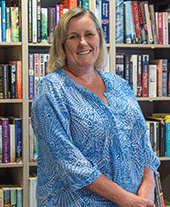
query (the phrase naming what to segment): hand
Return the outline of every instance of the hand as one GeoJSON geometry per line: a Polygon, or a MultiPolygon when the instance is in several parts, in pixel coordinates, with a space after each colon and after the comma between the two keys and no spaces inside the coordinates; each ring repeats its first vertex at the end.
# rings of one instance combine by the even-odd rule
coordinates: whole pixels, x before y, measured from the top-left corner
{"type": "Polygon", "coordinates": [[[118,207],[155,207],[154,202],[149,199],[143,198],[134,194],[127,192],[125,197],[123,198],[122,199],[119,203],[116,203],[120,206],[118,207]]]}

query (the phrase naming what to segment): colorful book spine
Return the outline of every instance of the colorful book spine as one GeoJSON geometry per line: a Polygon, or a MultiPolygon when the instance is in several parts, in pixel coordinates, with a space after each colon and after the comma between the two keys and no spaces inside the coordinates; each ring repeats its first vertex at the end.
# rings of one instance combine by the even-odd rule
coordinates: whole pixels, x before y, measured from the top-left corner
{"type": "Polygon", "coordinates": [[[3,65],[0,64],[0,99],[3,99],[3,65]]]}
{"type": "Polygon", "coordinates": [[[137,55],[137,97],[141,97],[142,95],[142,56],[141,55],[137,55]]]}
{"type": "Polygon", "coordinates": [[[8,7],[6,7],[6,42],[11,42],[11,9],[8,7]]]}
{"type": "Polygon", "coordinates": [[[82,7],[83,7],[82,1],[84,0],[78,0],[77,2],[77,6],[82,7]]]}
{"type": "Polygon", "coordinates": [[[107,0],[103,1],[105,0],[102,0],[101,5],[101,21],[102,27],[104,34],[106,43],[109,44],[110,40],[109,42],[109,1],[107,0]]]}
{"type": "Polygon", "coordinates": [[[16,162],[20,162],[22,158],[22,120],[20,117],[19,119],[15,119],[15,128],[16,144],[16,162]]]}
{"type": "Polygon", "coordinates": [[[4,190],[4,207],[10,207],[10,190],[11,189],[7,188],[2,189],[4,190]]]}
{"type": "Polygon", "coordinates": [[[15,142],[16,144],[15,133],[15,125],[13,124],[9,124],[9,129],[10,143],[10,162],[15,162],[16,160],[16,147],[15,142]]]}
{"type": "Polygon", "coordinates": [[[168,75],[167,73],[168,69],[168,60],[166,59],[162,59],[162,97],[167,97],[167,89],[168,75]]]}
{"type": "Polygon", "coordinates": [[[148,34],[147,25],[145,13],[144,6],[144,1],[140,2],[139,1],[141,12],[143,22],[144,30],[144,35],[145,33],[143,43],[146,44],[144,43],[148,43],[148,34]]]}
{"type": "Polygon", "coordinates": [[[28,42],[31,43],[32,43],[32,0],[28,0],[28,42]]]}
{"type": "Polygon", "coordinates": [[[38,160],[38,142],[36,137],[34,133],[34,162],[37,162],[38,160]]]}
{"type": "Polygon", "coordinates": [[[21,188],[17,188],[17,207],[23,207],[23,189],[21,188]]]}
{"type": "Polygon", "coordinates": [[[41,8],[41,42],[44,43],[48,43],[47,36],[48,38],[48,9],[46,8],[41,8]]]}
{"type": "Polygon", "coordinates": [[[167,122],[166,120],[165,126],[166,136],[166,146],[165,144],[166,148],[166,157],[170,157],[170,118],[167,122]]]}
{"type": "Polygon", "coordinates": [[[16,188],[12,187],[11,189],[10,187],[10,201],[11,207],[17,207],[17,193],[16,188]]]}
{"type": "Polygon", "coordinates": [[[89,0],[82,0],[82,6],[84,9],[88,9],[89,11],[89,0]]]}
{"type": "Polygon", "coordinates": [[[132,67],[133,78],[132,81],[132,88],[135,95],[137,96],[137,64],[138,66],[137,61],[137,55],[133,54],[131,56],[131,61],[133,66],[132,67]]]}
{"type": "Polygon", "coordinates": [[[36,89],[38,85],[40,80],[39,77],[39,54],[34,54],[34,94],[36,91],[36,89]]]}
{"type": "Polygon", "coordinates": [[[123,44],[124,42],[124,14],[123,16],[124,12],[124,0],[116,0],[116,43],[119,44],[123,44]]]}
{"type": "Polygon", "coordinates": [[[1,13],[1,21],[2,35],[2,42],[6,42],[6,2],[4,1],[0,1],[1,13]]]}
{"type": "Polygon", "coordinates": [[[55,7],[49,7],[48,9],[49,25],[48,23],[49,27],[49,43],[52,43],[53,41],[53,37],[55,29],[56,23],[56,13],[55,15],[56,11],[55,7]]]}
{"type": "Polygon", "coordinates": [[[12,99],[16,99],[16,65],[9,65],[9,95],[10,93],[9,97],[12,99]]]}
{"type": "Polygon", "coordinates": [[[41,0],[37,0],[37,42],[40,43],[41,41],[41,0]]]}
{"type": "Polygon", "coordinates": [[[37,0],[32,0],[32,41],[33,43],[37,43],[37,0]]]}
{"type": "Polygon", "coordinates": [[[161,12],[156,12],[155,14],[156,18],[157,26],[158,42],[158,44],[163,44],[163,13],[161,12]]]}
{"type": "Polygon", "coordinates": [[[57,24],[60,18],[60,5],[58,3],[56,6],[56,12],[55,10],[56,16],[56,20],[55,21],[57,26],[57,24]]]}
{"type": "Polygon", "coordinates": [[[149,55],[145,55],[144,53],[143,58],[143,62],[142,66],[143,65],[142,80],[142,97],[148,97],[148,91],[149,75],[149,55]]]}
{"type": "Polygon", "coordinates": [[[45,60],[44,62],[45,55],[43,54],[39,54],[39,80],[41,80],[44,76],[45,78],[45,60]]]}
{"type": "Polygon", "coordinates": [[[130,56],[132,55],[128,54],[125,54],[125,73],[124,71],[125,75],[125,79],[130,85],[130,56]]]}
{"type": "Polygon", "coordinates": [[[3,161],[2,148],[3,150],[2,139],[2,125],[0,125],[0,163],[4,162],[3,161]]]}
{"type": "Polygon", "coordinates": [[[145,44],[147,43],[146,40],[145,32],[143,19],[142,15],[141,6],[139,2],[138,3],[138,11],[139,19],[140,27],[141,35],[142,43],[145,44]]]}
{"type": "Polygon", "coordinates": [[[0,42],[2,42],[2,24],[1,11],[1,6],[0,8],[0,42]]]}
{"type": "Polygon", "coordinates": [[[155,64],[156,65],[152,64],[154,65],[149,65],[149,97],[157,97],[157,65],[155,64]]]}
{"type": "Polygon", "coordinates": [[[29,54],[29,63],[28,61],[29,65],[28,67],[29,73],[29,99],[33,99],[34,95],[34,74],[35,76],[34,71],[34,54],[29,54]]]}
{"type": "Polygon", "coordinates": [[[37,182],[37,178],[35,177],[30,177],[29,180],[29,198],[30,206],[33,207],[37,207],[36,192],[37,182]]]}
{"type": "Polygon", "coordinates": [[[163,12],[163,44],[168,45],[169,41],[168,26],[168,12],[163,12]]]}
{"type": "Polygon", "coordinates": [[[116,74],[121,77],[124,78],[124,54],[122,53],[116,53],[116,74]]]}
{"type": "Polygon", "coordinates": [[[138,6],[138,2],[136,1],[132,1],[132,10],[134,22],[136,34],[136,41],[137,43],[141,43],[142,41],[141,36],[140,23],[139,19],[138,6]]]}
{"type": "Polygon", "coordinates": [[[34,161],[34,134],[33,129],[31,123],[31,118],[29,118],[29,161],[32,162],[34,161]]]}
{"type": "Polygon", "coordinates": [[[18,7],[11,7],[11,41],[13,42],[17,42],[21,41],[19,39],[19,11],[18,7]]]}
{"type": "Polygon", "coordinates": [[[2,130],[2,143],[3,149],[2,151],[3,163],[9,163],[10,161],[10,144],[9,129],[9,119],[7,118],[1,118],[2,130]]]}
{"type": "Polygon", "coordinates": [[[153,34],[154,42],[154,44],[158,44],[157,32],[156,23],[155,14],[154,9],[154,5],[152,4],[149,5],[149,9],[151,20],[151,26],[153,34]]]}
{"type": "MultiPolygon", "coordinates": [[[[68,7],[69,11],[71,8],[77,7],[77,5],[78,1],[76,0],[68,0],[69,8],[68,7]]],[[[97,0],[92,0],[95,2],[97,0]]],[[[95,8],[95,4],[94,2],[94,6],[95,8]]]]}
{"type": "Polygon", "coordinates": [[[6,99],[9,97],[8,94],[9,86],[8,88],[9,84],[9,78],[8,73],[9,75],[9,69],[8,65],[3,65],[2,68],[2,78],[3,76],[2,82],[3,86],[2,84],[3,92],[3,98],[6,99]]]}

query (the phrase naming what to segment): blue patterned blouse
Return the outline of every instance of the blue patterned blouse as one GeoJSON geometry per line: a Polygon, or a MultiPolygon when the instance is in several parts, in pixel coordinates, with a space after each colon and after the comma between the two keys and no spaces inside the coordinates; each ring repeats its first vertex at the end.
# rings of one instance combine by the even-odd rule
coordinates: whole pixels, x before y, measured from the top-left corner
{"type": "Polygon", "coordinates": [[[84,207],[88,206],[93,207],[112,207],[117,205],[84,188],[87,185],[91,183],[103,173],[103,174],[129,192],[136,194],[142,179],[144,167],[149,167],[156,173],[160,162],[151,149],[148,137],[146,131],[145,120],[137,101],[130,87],[125,80],[112,73],[98,71],[102,78],[106,86],[104,94],[108,100],[109,106],[96,95],[83,87],[77,83],[65,73],[62,69],[58,69],[41,80],[32,104],[31,118],[34,131],[39,143],[38,173],[37,190],[37,199],[38,207],[84,207]]]}

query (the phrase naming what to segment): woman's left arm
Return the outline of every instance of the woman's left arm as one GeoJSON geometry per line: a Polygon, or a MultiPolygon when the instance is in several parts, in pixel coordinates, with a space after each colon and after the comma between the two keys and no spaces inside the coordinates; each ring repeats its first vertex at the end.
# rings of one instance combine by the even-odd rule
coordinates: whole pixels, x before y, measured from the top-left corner
{"type": "Polygon", "coordinates": [[[144,169],[144,173],[142,181],[137,193],[138,196],[152,200],[154,203],[154,190],[155,186],[154,173],[152,169],[145,167],[144,169]]]}

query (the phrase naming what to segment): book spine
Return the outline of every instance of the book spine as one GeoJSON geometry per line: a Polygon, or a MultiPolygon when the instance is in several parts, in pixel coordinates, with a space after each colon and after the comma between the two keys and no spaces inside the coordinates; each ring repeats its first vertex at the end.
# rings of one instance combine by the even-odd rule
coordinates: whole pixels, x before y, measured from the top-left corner
{"type": "Polygon", "coordinates": [[[37,0],[32,0],[32,41],[33,43],[37,43],[37,0]]]}
{"type": "Polygon", "coordinates": [[[168,33],[168,12],[163,12],[163,44],[168,45],[169,41],[169,37],[167,36],[169,36],[168,33]]]}
{"type": "Polygon", "coordinates": [[[9,91],[8,86],[8,81],[9,83],[8,74],[8,66],[7,65],[3,65],[3,72],[2,70],[3,74],[3,79],[2,80],[3,86],[2,84],[3,88],[3,98],[6,99],[8,98],[8,89],[9,91]]]}
{"type": "Polygon", "coordinates": [[[154,40],[154,44],[158,44],[157,31],[156,26],[156,22],[154,9],[154,5],[152,3],[150,6],[149,4],[149,8],[151,19],[151,24],[153,35],[154,40]]]}
{"type": "Polygon", "coordinates": [[[11,42],[11,11],[9,7],[6,7],[6,40],[7,42],[11,42]]]}
{"type": "Polygon", "coordinates": [[[116,0],[116,43],[119,44],[123,44],[124,42],[124,14],[123,16],[124,12],[124,0],[116,0]]]}
{"type": "Polygon", "coordinates": [[[128,54],[125,54],[125,73],[124,71],[125,75],[125,79],[130,85],[130,56],[132,55],[128,54]]]}
{"type": "Polygon", "coordinates": [[[28,0],[28,42],[31,43],[32,43],[32,0],[28,0]]]}
{"type": "Polygon", "coordinates": [[[29,73],[29,99],[33,99],[34,95],[34,74],[35,76],[34,71],[34,54],[29,54],[29,69],[28,67],[29,73]]]}
{"type": "Polygon", "coordinates": [[[158,95],[157,93],[158,97],[162,97],[162,60],[160,59],[158,60],[157,71],[157,85],[158,89],[157,91],[158,95]]]}
{"type": "Polygon", "coordinates": [[[45,78],[45,63],[44,58],[45,60],[45,55],[43,54],[39,54],[39,80],[41,80],[44,76],[45,78]]]}
{"type": "Polygon", "coordinates": [[[16,152],[15,137],[15,125],[13,124],[9,124],[9,129],[10,143],[10,162],[15,162],[16,160],[16,152]]]}
{"type": "Polygon", "coordinates": [[[168,34],[169,42],[168,42],[170,45],[170,12],[168,12],[168,34]]]}
{"type": "Polygon", "coordinates": [[[10,190],[8,189],[4,189],[4,207],[10,207],[10,190]]]}
{"type": "Polygon", "coordinates": [[[16,193],[17,193],[16,189],[10,189],[10,201],[11,207],[17,207],[17,197],[16,193]]]}
{"type": "Polygon", "coordinates": [[[132,71],[133,74],[132,88],[135,95],[137,96],[137,55],[132,54],[131,57],[131,61],[133,64],[133,68],[132,66],[133,70],[132,68],[133,72],[132,71]]]}
{"type": "Polygon", "coordinates": [[[149,77],[148,79],[149,74],[148,76],[149,70],[149,55],[143,55],[143,62],[142,66],[143,65],[142,80],[142,97],[148,97],[148,83],[149,77]]]}
{"type": "Polygon", "coordinates": [[[10,96],[11,99],[16,99],[16,65],[10,65],[9,68],[9,82],[10,96]]]}
{"type": "Polygon", "coordinates": [[[17,207],[23,207],[23,189],[17,189],[17,207]]]}
{"type": "MultiPolygon", "coordinates": [[[[69,11],[71,8],[77,7],[78,1],[76,0],[68,0],[69,2],[69,9],[68,7],[69,11]]],[[[93,0],[93,6],[95,9],[95,1],[97,0],[93,0]]]]}
{"type": "Polygon", "coordinates": [[[0,99],[3,99],[3,65],[0,65],[0,99]]]}
{"type": "Polygon", "coordinates": [[[0,5],[0,42],[2,42],[2,21],[1,14],[2,14],[1,10],[2,10],[0,5]]]}
{"type": "Polygon", "coordinates": [[[82,0],[78,0],[77,2],[77,6],[82,7],[83,7],[82,2],[82,0]]]}
{"type": "Polygon", "coordinates": [[[157,65],[149,65],[149,97],[156,97],[157,95],[157,65]]]}
{"type": "Polygon", "coordinates": [[[144,6],[144,1],[139,3],[140,5],[142,18],[143,20],[144,29],[145,33],[144,31],[145,35],[145,39],[143,43],[146,44],[144,43],[148,43],[148,34],[147,25],[145,13],[144,6]]]}
{"type": "Polygon", "coordinates": [[[84,9],[88,9],[89,11],[89,0],[82,0],[82,6],[84,9]]]}
{"type": "Polygon", "coordinates": [[[165,144],[166,148],[166,157],[170,157],[170,122],[166,122],[165,124],[166,130],[165,128],[166,134],[166,139],[165,137],[166,142],[166,146],[165,144]]]}
{"type": "Polygon", "coordinates": [[[57,4],[56,7],[56,13],[55,11],[56,15],[56,21],[55,19],[56,22],[56,26],[60,18],[60,5],[57,4]]]}
{"type": "Polygon", "coordinates": [[[137,55],[137,97],[141,97],[142,95],[142,56],[141,55],[137,55]]]}
{"type": "Polygon", "coordinates": [[[149,10],[149,6],[147,1],[145,1],[144,4],[144,9],[146,17],[146,21],[148,33],[148,44],[152,44],[153,42],[153,38],[151,24],[151,19],[149,10]]]}
{"type": "Polygon", "coordinates": [[[140,22],[139,21],[138,6],[138,2],[136,1],[132,1],[132,10],[134,22],[136,34],[136,41],[137,43],[141,43],[142,42],[141,37],[140,22]]]}
{"type": "Polygon", "coordinates": [[[168,63],[168,97],[170,97],[170,63],[168,63]]]}
{"type": "Polygon", "coordinates": [[[48,9],[46,8],[41,8],[41,42],[44,43],[48,43],[47,36],[48,38],[48,9]]]}
{"type": "Polygon", "coordinates": [[[121,77],[124,78],[124,54],[122,53],[116,53],[116,74],[121,77]]]}
{"type": "Polygon", "coordinates": [[[37,42],[40,43],[41,41],[41,0],[37,0],[37,42]]]}
{"type": "Polygon", "coordinates": [[[6,42],[6,2],[5,1],[1,1],[0,3],[1,9],[1,23],[2,25],[1,24],[2,28],[2,42],[6,42]]]}
{"type": "Polygon", "coordinates": [[[16,76],[17,81],[16,84],[17,82],[16,87],[17,99],[22,99],[22,62],[21,61],[17,61],[17,67],[16,65],[17,69],[17,78],[16,76]]]}
{"type": "Polygon", "coordinates": [[[2,150],[3,146],[2,141],[2,125],[0,125],[0,163],[4,162],[3,161],[3,157],[2,150]]]}
{"type": "Polygon", "coordinates": [[[9,129],[9,119],[1,119],[2,129],[2,141],[3,151],[2,149],[3,155],[3,163],[9,163],[10,161],[10,144],[9,129]]]}
{"type": "Polygon", "coordinates": [[[22,121],[21,119],[19,120],[15,120],[15,132],[16,134],[15,133],[16,139],[16,162],[20,162],[22,158],[22,121]]]}
{"type": "Polygon", "coordinates": [[[48,14],[49,20],[49,43],[52,43],[53,41],[53,37],[55,29],[56,24],[55,19],[56,18],[55,9],[54,7],[49,7],[49,16],[48,14]]]}
{"type": "Polygon", "coordinates": [[[36,89],[38,85],[40,80],[39,79],[39,54],[34,54],[34,72],[35,76],[34,81],[35,79],[34,86],[34,92],[36,92],[36,89]]]}
{"type": "Polygon", "coordinates": [[[18,27],[19,23],[18,21],[19,19],[19,14],[18,7],[11,7],[11,41],[14,42],[19,42],[19,25],[18,27]]]}
{"type": "Polygon", "coordinates": [[[158,44],[163,44],[163,13],[161,12],[156,12],[157,28],[158,40],[158,44]]]}
{"type": "Polygon", "coordinates": [[[32,162],[34,161],[34,134],[33,129],[31,123],[31,118],[29,118],[29,147],[30,145],[29,151],[30,155],[29,153],[29,161],[32,162]]]}
{"type": "Polygon", "coordinates": [[[109,39],[109,1],[105,0],[105,1],[102,0],[101,11],[101,15],[102,27],[104,34],[106,43],[108,44],[110,42],[109,39]]]}
{"type": "Polygon", "coordinates": [[[140,27],[141,35],[142,43],[145,44],[146,44],[146,39],[144,26],[143,21],[141,9],[141,6],[139,2],[138,3],[138,11],[139,19],[140,27]]]}
{"type": "Polygon", "coordinates": [[[167,78],[168,76],[167,72],[168,68],[168,60],[166,59],[162,59],[162,97],[167,97],[167,83],[168,79],[167,78]]]}
{"type": "Polygon", "coordinates": [[[34,133],[34,162],[37,162],[38,160],[38,142],[36,137],[34,133]]]}

